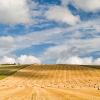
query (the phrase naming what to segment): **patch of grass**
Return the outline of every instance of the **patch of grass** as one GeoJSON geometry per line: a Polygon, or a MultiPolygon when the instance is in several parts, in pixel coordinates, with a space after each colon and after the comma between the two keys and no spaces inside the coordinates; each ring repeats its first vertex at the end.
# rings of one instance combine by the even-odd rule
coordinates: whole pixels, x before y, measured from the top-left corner
{"type": "Polygon", "coordinates": [[[19,70],[28,66],[29,65],[0,65],[0,80],[6,78],[6,77],[11,75],[15,73],[19,70]]]}
{"type": "MultiPolygon", "coordinates": [[[[100,69],[100,65],[84,65],[84,67],[92,68],[99,69],[100,69]]],[[[83,66],[83,65],[82,64],[82,66],[83,66]]]]}

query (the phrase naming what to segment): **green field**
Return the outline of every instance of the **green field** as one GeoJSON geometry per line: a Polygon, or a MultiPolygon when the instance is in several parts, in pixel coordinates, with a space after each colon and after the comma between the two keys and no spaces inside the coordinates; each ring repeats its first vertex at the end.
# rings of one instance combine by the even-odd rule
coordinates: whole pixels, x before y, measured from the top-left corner
{"type": "Polygon", "coordinates": [[[6,78],[8,76],[13,74],[19,70],[26,67],[27,66],[29,65],[10,65],[4,64],[6,65],[0,65],[0,80],[6,78]]]}

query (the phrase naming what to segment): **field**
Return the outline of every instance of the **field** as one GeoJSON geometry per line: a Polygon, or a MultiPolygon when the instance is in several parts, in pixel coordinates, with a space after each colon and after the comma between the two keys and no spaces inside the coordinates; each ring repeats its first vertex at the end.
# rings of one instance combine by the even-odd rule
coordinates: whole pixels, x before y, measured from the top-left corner
{"type": "MultiPolygon", "coordinates": [[[[26,68],[20,67],[22,66],[15,68],[17,72],[4,79],[0,80],[0,100],[100,100],[100,66],[91,66],[73,65],[31,65],[29,66],[23,66],[26,68]]],[[[8,70],[12,71],[11,70],[14,68],[10,66],[9,65],[8,70]],[[11,69],[9,68],[11,67],[11,69]]],[[[0,78],[2,76],[3,72],[0,74],[0,78]]],[[[3,69],[3,70],[7,69],[2,67],[3,69]]],[[[8,74],[9,72],[9,71],[7,71],[8,74]]],[[[6,76],[9,75],[9,74],[6,75],[6,76]]]]}
{"type": "Polygon", "coordinates": [[[8,76],[13,74],[19,70],[26,67],[28,65],[13,65],[3,64],[5,65],[0,65],[0,80],[7,77],[8,76]]]}

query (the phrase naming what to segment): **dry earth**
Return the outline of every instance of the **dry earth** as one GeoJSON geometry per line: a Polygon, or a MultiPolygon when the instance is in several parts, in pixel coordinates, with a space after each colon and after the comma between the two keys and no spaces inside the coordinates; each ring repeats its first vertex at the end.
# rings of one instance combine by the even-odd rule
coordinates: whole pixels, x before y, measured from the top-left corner
{"type": "Polygon", "coordinates": [[[32,65],[20,70],[16,73],[13,75],[6,78],[2,80],[0,80],[0,100],[100,100],[100,69],[90,68],[82,66],[60,65],[32,65]]]}

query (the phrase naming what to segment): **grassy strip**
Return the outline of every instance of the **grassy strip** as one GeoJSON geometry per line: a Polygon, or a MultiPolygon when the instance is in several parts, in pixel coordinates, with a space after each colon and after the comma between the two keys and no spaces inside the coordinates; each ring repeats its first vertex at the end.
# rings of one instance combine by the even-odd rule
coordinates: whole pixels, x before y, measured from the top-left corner
{"type": "Polygon", "coordinates": [[[0,80],[6,78],[6,77],[11,75],[15,73],[19,70],[24,68],[28,66],[29,65],[0,65],[0,80]]]}

